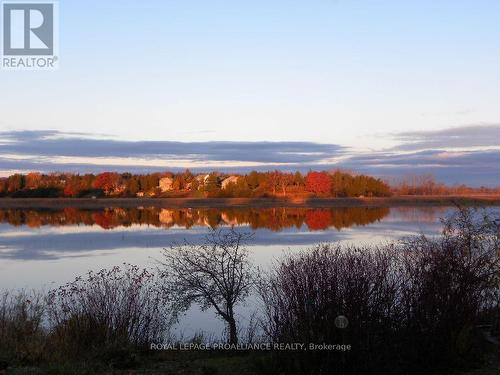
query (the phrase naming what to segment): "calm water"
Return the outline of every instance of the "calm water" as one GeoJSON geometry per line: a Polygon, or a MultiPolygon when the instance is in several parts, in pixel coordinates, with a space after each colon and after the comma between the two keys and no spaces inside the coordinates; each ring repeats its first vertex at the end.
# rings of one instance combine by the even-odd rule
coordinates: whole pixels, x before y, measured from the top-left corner
{"type": "MultiPolygon", "coordinates": [[[[90,210],[67,209],[63,210],[0,210],[0,289],[35,288],[51,288],[72,280],[88,271],[119,265],[125,262],[153,268],[157,259],[161,259],[161,250],[174,243],[186,240],[192,243],[200,242],[210,227],[224,227],[235,226],[238,230],[256,232],[250,246],[252,262],[264,268],[285,251],[292,252],[307,248],[319,242],[332,242],[376,244],[418,233],[437,234],[440,230],[439,218],[448,214],[450,208],[436,207],[414,208],[398,208],[285,209],[158,209],[154,208],[90,210]]],[[[222,323],[216,320],[210,312],[203,313],[193,307],[177,328],[187,336],[200,329],[216,335],[221,333],[222,323]]],[[[239,310],[242,326],[255,307],[250,303],[239,310]]]]}

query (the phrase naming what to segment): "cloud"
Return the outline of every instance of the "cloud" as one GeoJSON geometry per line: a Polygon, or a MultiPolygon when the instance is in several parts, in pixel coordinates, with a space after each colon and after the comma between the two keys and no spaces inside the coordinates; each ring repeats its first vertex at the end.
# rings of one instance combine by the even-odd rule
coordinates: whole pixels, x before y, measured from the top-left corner
{"type": "Polygon", "coordinates": [[[1,148],[3,155],[22,155],[48,157],[118,158],[132,158],[161,159],[166,161],[182,159],[195,162],[213,161],[220,162],[272,163],[276,164],[285,163],[311,163],[338,156],[344,153],[346,149],[342,146],[331,144],[321,144],[309,142],[187,142],[159,141],[127,141],[107,139],[94,139],[80,133],[64,133],[49,130],[41,131],[0,132],[0,142],[5,141],[1,148]]]}
{"type": "Polygon", "coordinates": [[[404,132],[393,134],[393,138],[403,143],[393,148],[396,150],[421,150],[425,149],[471,147],[500,147],[500,124],[480,124],[474,125],[464,126],[432,131],[418,131],[404,132]]]}
{"type": "Polygon", "coordinates": [[[409,152],[404,153],[390,152],[370,153],[351,157],[346,164],[359,164],[375,166],[383,166],[387,167],[394,166],[408,166],[413,167],[433,165],[437,167],[460,166],[466,166],[481,165],[485,167],[497,167],[500,154],[500,150],[478,150],[454,152],[455,151],[430,150],[409,152]]]}

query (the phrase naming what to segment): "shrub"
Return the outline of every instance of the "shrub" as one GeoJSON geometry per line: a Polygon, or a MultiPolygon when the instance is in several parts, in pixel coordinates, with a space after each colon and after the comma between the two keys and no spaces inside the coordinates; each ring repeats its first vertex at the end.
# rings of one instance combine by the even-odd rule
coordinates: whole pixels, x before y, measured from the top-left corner
{"type": "Polygon", "coordinates": [[[409,362],[418,362],[418,358],[427,358],[426,362],[430,365],[460,365],[471,361],[473,353],[472,342],[475,328],[484,313],[497,308],[500,276],[500,228],[496,222],[486,215],[482,217],[475,211],[460,209],[443,221],[443,231],[441,236],[433,239],[423,236],[406,239],[399,244],[404,270],[402,276],[406,282],[402,297],[402,313],[405,319],[405,325],[402,334],[409,362]]]}
{"type": "Polygon", "coordinates": [[[286,257],[278,263],[260,289],[265,308],[264,328],[271,341],[283,343],[350,344],[353,350],[346,352],[308,352],[278,353],[277,361],[291,373],[332,373],[333,369],[347,373],[426,373],[439,368],[466,365],[477,359],[472,348],[474,330],[483,313],[496,308],[498,300],[500,265],[498,255],[500,234],[498,225],[487,217],[479,218],[472,211],[461,210],[445,221],[442,235],[436,238],[414,237],[381,247],[342,247],[338,245],[321,245],[309,251],[286,257]],[[350,323],[345,330],[335,326],[335,317],[345,315],[350,323]]]}
{"type": "Polygon", "coordinates": [[[124,268],[116,267],[95,273],[90,271],[85,279],[80,277],[72,282],[49,292],[48,318],[53,328],[51,333],[52,345],[57,346],[58,350],[66,356],[80,356],[85,353],[92,355],[100,355],[128,348],[146,348],[150,343],[166,339],[174,317],[164,305],[165,300],[163,292],[157,288],[154,275],[145,269],[140,269],[136,266],[126,264],[124,268]]]}
{"type": "Polygon", "coordinates": [[[37,361],[42,357],[44,349],[45,332],[42,326],[45,309],[44,297],[40,294],[35,292],[20,291],[15,293],[4,292],[0,297],[0,360],[3,358],[23,363],[37,361]]]}
{"type": "Polygon", "coordinates": [[[385,342],[391,335],[398,318],[396,301],[398,297],[398,279],[393,277],[392,268],[397,265],[383,249],[358,248],[324,244],[298,255],[285,257],[272,272],[267,283],[261,290],[267,317],[265,329],[272,341],[281,343],[350,344],[353,349],[347,353],[337,353],[313,352],[304,356],[295,352],[290,357],[282,356],[289,367],[297,373],[320,373],[336,367],[341,363],[342,356],[350,364],[362,367],[374,359],[390,342],[385,342]],[[338,329],[335,325],[335,318],[341,314],[349,318],[349,328],[345,330],[338,329]],[[310,366],[312,362],[319,367],[310,366]],[[377,351],[372,350],[378,345],[377,351]]]}

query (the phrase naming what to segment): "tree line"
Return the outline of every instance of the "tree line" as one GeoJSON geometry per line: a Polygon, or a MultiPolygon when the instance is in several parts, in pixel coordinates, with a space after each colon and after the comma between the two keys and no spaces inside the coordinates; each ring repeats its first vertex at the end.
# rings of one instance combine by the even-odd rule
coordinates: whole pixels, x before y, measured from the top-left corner
{"type": "Polygon", "coordinates": [[[483,186],[475,188],[460,184],[450,186],[436,181],[434,175],[426,173],[428,174],[410,174],[394,179],[391,183],[393,194],[398,195],[457,195],[480,194],[500,194],[500,188],[490,188],[483,186]]]}
{"type": "Polygon", "coordinates": [[[44,174],[40,173],[16,174],[0,179],[0,196],[21,197],[130,197],[143,196],[152,197],[175,196],[216,197],[264,197],[310,195],[329,197],[390,196],[391,192],[389,185],[380,179],[364,175],[357,175],[340,171],[311,171],[306,174],[299,172],[291,173],[279,171],[260,172],[254,171],[244,175],[238,174],[229,175],[217,172],[206,174],[195,174],[188,170],[180,173],[167,172],[163,173],[139,174],[106,172],[99,174],[44,174]]]}
{"type": "Polygon", "coordinates": [[[216,172],[205,174],[195,174],[188,170],[179,173],[167,172],[162,173],[140,174],[106,172],[98,174],[65,174],[59,173],[45,174],[39,173],[15,174],[5,178],[0,178],[0,197],[69,197],[73,198],[92,197],[203,197],[207,198],[256,197],[384,197],[394,195],[437,195],[500,194],[500,188],[472,188],[464,185],[450,186],[436,182],[432,174],[410,175],[394,180],[390,183],[379,178],[336,169],[329,171],[310,171],[305,174],[298,171],[294,173],[279,171],[258,172],[254,171],[247,174],[227,174],[216,172]]]}

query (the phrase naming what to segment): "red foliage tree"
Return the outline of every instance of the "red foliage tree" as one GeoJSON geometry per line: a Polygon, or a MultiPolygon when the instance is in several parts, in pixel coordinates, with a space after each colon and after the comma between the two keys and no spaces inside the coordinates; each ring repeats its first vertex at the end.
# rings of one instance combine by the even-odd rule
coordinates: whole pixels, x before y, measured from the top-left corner
{"type": "Polygon", "coordinates": [[[324,172],[309,172],[306,177],[305,183],[306,191],[311,192],[317,194],[326,194],[330,193],[331,189],[331,185],[332,185],[330,176],[324,172]]]}
{"type": "Polygon", "coordinates": [[[64,188],[64,196],[69,197],[75,197],[78,195],[79,191],[75,185],[70,183],[67,183],[64,188]]]}
{"type": "Polygon", "coordinates": [[[110,194],[113,191],[118,187],[120,177],[118,174],[109,172],[105,172],[96,176],[96,178],[93,183],[93,187],[97,189],[102,189],[106,194],[110,194]]]}
{"type": "Polygon", "coordinates": [[[80,183],[79,178],[73,178],[66,182],[66,183],[63,190],[64,196],[69,197],[77,197],[82,189],[80,183]]]}

